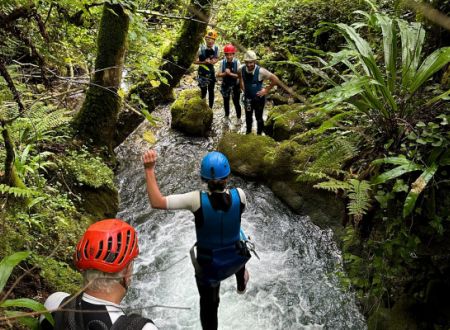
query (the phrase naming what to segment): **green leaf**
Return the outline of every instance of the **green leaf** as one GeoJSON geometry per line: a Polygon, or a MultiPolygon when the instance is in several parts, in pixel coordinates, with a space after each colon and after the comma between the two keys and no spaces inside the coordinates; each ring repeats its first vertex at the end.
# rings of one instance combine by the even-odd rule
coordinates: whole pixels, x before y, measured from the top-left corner
{"type": "Polygon", "coordinates": [[[377,165],[386,164],[401,165],[405,165],[416,164],[404,157],[387,157],[385,158],[377,159],[372,162],[372,164],[377,165]]]}
{"type": "Polygon", "coordinates": [[[30,329],[34,330],[38,330],[39,328],[39,320],[36,318],[31,317],[27,316],[23,316],[21,315],[26,315],[26,313],[18,311],[10,311],[6,310],[4,314],[8,317],[12,317],[17,318],[18,321],[23,325],[30,329]]]}
{"type": "Polygon", "coordinates": [[[2,259],[0,263],[0,292],[2,291],[14,267],[29,256],[32,253],[28,251],[23,251],[21,252],[17,252],[13,254],[2,259]]]}
{"type": "Polygon", "coordinates": [[[351,185],[347,182],[334,179],[330,179],[329,181],[321,182],[313,186],[313,187],[318,189],[322,189],[336,193],[341,189],[341,190],[345,191],[349,189],[350,189],[351,185]]]}
{"type": "Polygon", "coordinates": [[[349,203],[347,207],[349,211],[349,214],[354,215],[356,220],[360,220],[365,213],[366,213],[370,206],[370,196],[371,186],[369,182],[364,180],[361,181],[354,179],[349,180],[351,187],[351,192],[349,195],[349,203]]]}
{"type": "Polygon", "coordinates": [[[430,167],[426,168],[422,173],[412,184],[412,188],[408,194],[404,203],[403,212],[403,217],[408,216],[413,210],[416,203],[417,199],[420,194],[426,187],[428,183],[437,171],[438,167],[437,163],[433,163],[430,167]]]}
{"type": "Polygon", "coordinates": [[[423,62],[415,74],[411,83],[409,87],[409,92],[412,94],[426,81],[435,73],[439,70],[449,62],[450,62],[450,47],[444,47],[439,49],[438,49],[428,56],[423,62]]]}
{"type": "Polygon", "coordinates": [[[150,145],[154,145],[155,144],[157,139],[156,138],[153,133],[154,132],[149,131],[145,131],[143,134],[143,139],[149,143],[150,145]]]}
{"type": "Polygon", "coordinates": [[[384,57],[389,90],[392,94],[394,91],[397,72],[396,68],[397,48],[397,34],[395,28],[395,24],[388,16],[376,13],[375,15],[381,27],[383,36],[384,57]]]}
{"type": "Polygon", "coordinates": [[[420,23],[409,23],[403,20],[397,20],[400,31],[402,48],[402,87],[404,91],[409,91],[411,90],[410,86],[414,83],[413,78],[417,69],[419,62],[425,37],[425,31],[420,23]]]}
{"type": "Polygon", "coordinates": [[[423,166],[412,163],[407,165],[402,165],[383,173],[373,179],[372,184],[380,184],[392,179],[396,178],[406,173],[412,172],[414,171],[423,170],[423,166]]]}

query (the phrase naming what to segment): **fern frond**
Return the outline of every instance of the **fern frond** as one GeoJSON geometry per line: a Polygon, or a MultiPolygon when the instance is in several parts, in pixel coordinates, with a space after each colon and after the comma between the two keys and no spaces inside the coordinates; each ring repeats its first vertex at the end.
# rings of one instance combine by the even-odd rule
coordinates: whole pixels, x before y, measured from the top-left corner
{"type": "Polygon", "coordinates": [[[354,157],[357,153],[357,149],[354,143],[349,139],[341,138],[337,138],[333,140],[332,139],[331,143],[315,161],[311,165],[308,169],[309,172],[314,172],[330,174],[337,173],[341,170],[341,168],[345,161],[354,157]]]}
{"type": "Polygon", "coordinates": [[[26,188],[12,187],[4,184],[0,184],[0,194],[7,194],[15,196],[13,197],[27,198],[35,196],[39,194],[39,193],[33,190],[26,188]]]}
{"type": "Polygon", "coordinates": [[[308,182],[317,181],[323,179],[331,179],[328,175],[322,172],[317,172],[303,171],[296,179],[296,181],[303,182],[308,182]]]}
{"type": "Polygon", "coordinates": [[[371,204],[371,200],[370,196],[371,186],[369,182],[365,180],[360,181],[356,179],[350,179],[349,182],[351,186],[349,190],[350,191],[349,196],[350,200],[347,206],[349,214],[353,215],[356,223],[360,221],[369,208],[371,204]]]}
{"type": "Polygon", "coordinates": [[[52,112],[48,114],[47,114],[45,118],[39,118],[39,120],[35,122],[37,131],[42,132],[46,132],[54,129],[66,124],[70,122],[71,118],[69,115],[69,112],[65,109],[59,109],[57,110],[52,112]]]}
{"type": "Polygon", "coordinates": [[[336,193],[340,190],[346,191],[350,189],[352,185],[348,182],[337,180],[332,178],[328,181],[326,181],[315,184],[313,187],[318,189],[322,189],[336,193]]]}

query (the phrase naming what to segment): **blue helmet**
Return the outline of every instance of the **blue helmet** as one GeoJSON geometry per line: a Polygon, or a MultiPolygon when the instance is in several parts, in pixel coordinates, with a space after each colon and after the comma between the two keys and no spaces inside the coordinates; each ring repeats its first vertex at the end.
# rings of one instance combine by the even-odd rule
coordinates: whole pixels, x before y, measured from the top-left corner
{"type": "Polygon", "coordinates": [[[201,172],[200,172],[202,179],[209,180],[218,180],[223,179],[229,176],[230,172],[230,166],[228,160],[225,155],[216,151],[214,151],[207,154],[203,159],[201,165],[201,172]]]}

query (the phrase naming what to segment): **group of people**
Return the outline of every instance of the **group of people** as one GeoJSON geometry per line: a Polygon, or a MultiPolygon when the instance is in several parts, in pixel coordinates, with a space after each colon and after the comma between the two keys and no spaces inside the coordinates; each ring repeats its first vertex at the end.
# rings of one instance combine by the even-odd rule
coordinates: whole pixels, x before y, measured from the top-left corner
{"type": "Polygon", "coordinates": [[[232,99],[235,109],[237,118],[236,122],[237,126],[241,124],[241,113],[240,96],[242,91],[245,110],[246,132],[248,134],[252,132],[253,113],[257,123],[257,134],[261,135],[264,127],[263,112],[266,100],[265,97],[275,85],[279,83],[277,76],[257,64],[258,57],[255,52],[251,50],[247,50],[243,57],[244,65],[236,58],[237,49],[234,45],[230,44],[225,45],[223,49],[224,57],[220,64],[220,68],[216,75],[215,70],[215,65],[219,60],[219,47],[214,43],[219,34],[214,30],[208,30],[205,36],[205,43],[200,46],[198,53],[198,59],[193,63],[199,65],[198,72],[198,81],[202,98],[206,98],[207,93],[209,106],[213,107],[215,95],[214,94],[216,77],[222,78],[221,93],[223,97],[225,115],[225,121],[229,124],[230,108],[230,98],[232,99]],[[269,81],[269,85],[264,86],[264,81],[269,81]]]}
{"type": "MultiPolygon", "coordinates": [[[[246,196],[243,190],[239,188],[227,189],[227,180],[231,172],[228,160],[222,153],[215,151],[208,153],[201,161],[200,177],[207,185],[207,191],[198,190],[185,193],[165,196],[160,192],[155,173],[157,154],[155,150],[151,149],[143,153],[142,159],[144,167],[148,197],[152,208],[170,210],[183,209],[192,211],[195,219],[196,243],[190,251],[192,263],[194,267],[196,283],[200,297],[200,319],[203,330],[214,330],[218,328],[218,320],[217,316],[220,299],[219,294],[221,281],[235,274],[237,294],[244,294],[250,276],[245,264],[251,257],[245,242],[246,238],[241,228],[241,216],[246,206],[246,196]]],[[[136,314],[126,315],[120,305],[130,285],[133,272],[133,262],[139,253],[137,232],[131,225],[119,219],[106,219],[92,224],[86,231],[78,243],[74,255],[75,266],[83,273],[84,285],[78,294],[72,295],[62,292],[55,292],[48,297],[44,305],[53,314],[54,326],[42,315],[40,325],[43,330],[55,329],[82,330],[148,330],[157,329],[152,320],[136,314]]]]}

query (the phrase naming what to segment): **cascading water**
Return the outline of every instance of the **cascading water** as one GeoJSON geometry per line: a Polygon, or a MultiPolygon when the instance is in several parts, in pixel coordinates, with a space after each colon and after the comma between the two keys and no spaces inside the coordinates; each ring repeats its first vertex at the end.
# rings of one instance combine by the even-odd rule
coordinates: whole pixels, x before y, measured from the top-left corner
{"type": "MultiPolygon", "coordinates": [[[[295,215],[263,185],[232,176],[229,185],[240,187],[246,192],[248,204],[242,220],[242,227],[255,243],[261,260],[252,257],[247,266],[251,276],[245,295],[237,295],[234,276],[222,282],[219,310],[219,329],[247,330],[264,329],[366,329],[365,321],[355,304],[353,295],[342,288],[335,272],[341,268],[341,255],[334,242],[331,230],[321,230],[306,217],[295,215]]],[[[199,317],[199,298],[194,278],[194,270],[187,253],[195,241],[195,231],[192,212],[186,211],[168,211],[151,209],[146,195],[144,171],[140,157],[149,144],[140,137],[149,126],[143,124],[116,150],[121,164],[117,177],[121,196],[121,211],[117,216],[129,221],[136,226],[139,234],[140,254],[135,263],[135,275],[126,300],[127,307],[152,318],[160,329],[201,329],[199,317]]],[[[163,194],[182,193],[198,189],[205,189],[199,177],[199,164],[204,154],[213,149],[215,138],[191,138],[170,130],[167,124],[169,120],[162,115],[169,110],[158,111],[164,123],[157,133],[158,142],[155,146],[159,156],[156,168],[157,178],[163,194]]],[[[215,122],[214,131],[220,133],[220,125],[215,122]]]]}

